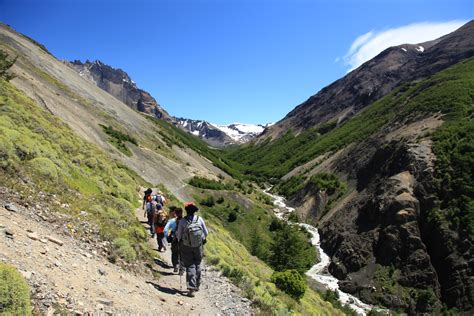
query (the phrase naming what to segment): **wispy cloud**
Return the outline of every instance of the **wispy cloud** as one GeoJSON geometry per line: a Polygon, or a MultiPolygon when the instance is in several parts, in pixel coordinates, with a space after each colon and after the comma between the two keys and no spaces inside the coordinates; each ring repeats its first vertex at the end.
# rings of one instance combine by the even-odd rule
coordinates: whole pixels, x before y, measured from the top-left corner
{"type": "Polygon", "coordinates": [[[456,20],[445,22],[428,22],[416,23],[394,28],[379,31],[373,30],[358,37],[353,42],[349,50],[342,59],[344,63],[350,67],[350,71],[358,67],[365,62],[371,59],[388,47],[404,44],[415,44],[420,43],[438,38],[455,30],[467,22],[467,21],[456,20]]]}

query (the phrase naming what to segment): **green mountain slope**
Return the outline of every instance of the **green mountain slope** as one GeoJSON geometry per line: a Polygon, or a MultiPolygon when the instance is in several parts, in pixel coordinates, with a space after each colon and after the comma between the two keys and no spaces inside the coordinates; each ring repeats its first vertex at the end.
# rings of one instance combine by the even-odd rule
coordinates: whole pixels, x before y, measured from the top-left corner
{"type": "Polygon", "coordinates": [[[302,219],[321,222],[323,246],[333,259],[329,270],[341,279],[344,289],[358,294],[370,303],[381,304],[406,312],[439,312],[441,304],[465,311],[470,310],[474,303],[469,290],[472,286],[472,267],[467,263],[472,261],[472,247],[474,236],[473,182],[474,150],[474,58],[469,58],[424,80],[404,84],[388,95],[377,101],[346,122],[340,125],[329,122],[295,136],[290,131],[280,139],[229,150],[226,155],[233,166],[248,177],[256,180],[277,183],[276,189],[292,201],[302,219]],[[366,286],[375,286],[376,294],[366,290],[366,286]],[[404,239],[408,237],[420,242],[414,245],[404,239]],[[432,287],[434,292],[424,293],[426,287],[432,287]],[[401,301],[392,300],[393,296],[402,297],[401,301]]]}

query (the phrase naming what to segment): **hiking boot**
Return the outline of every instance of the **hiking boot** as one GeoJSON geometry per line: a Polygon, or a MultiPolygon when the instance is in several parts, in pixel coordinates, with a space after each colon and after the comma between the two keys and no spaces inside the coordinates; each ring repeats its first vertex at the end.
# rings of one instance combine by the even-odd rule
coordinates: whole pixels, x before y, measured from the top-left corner
{"type": "Polygon", "coordinates": [[[188,292],[188,296],[191,297],[195,297],[195,292],[194,294],[195,290],[191,289],[189,289],[188,292]]]}
{"type": "Polygon", "coordinates": [[[178,267],[174,267],[174,268],[173,272],[176,273],[180,272],[179,271],[178,267]]]}

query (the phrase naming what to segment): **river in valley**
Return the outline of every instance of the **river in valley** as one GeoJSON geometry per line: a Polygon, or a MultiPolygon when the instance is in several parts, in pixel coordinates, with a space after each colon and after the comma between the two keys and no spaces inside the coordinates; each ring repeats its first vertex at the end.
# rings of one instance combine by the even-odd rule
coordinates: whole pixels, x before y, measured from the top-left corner
{"type": "MultiPolygon", "coordinates": [[[[360,315],[365,315],[374,308],[371,305],[364,303],[356,297],[347,293],[343,292],[339,289],[338,280],[329,273],[327,269],[331,261],[329,257],[321,247],[320,240],[320,236],[317,229],[313,226],[308,224],[299,223],[297,224],[305,228],[312,235],[311,242],[316,248],[321,260],[305,273],[320,285],[327,289],[329,289],[338,293],[341,304],[349,306],[360,315]]],[[[289,214],[295,210],[294,208],[287,206],[284,197],[269,193],[270,189],[263,191],[271,197],[276,208],[274,210],[276,216],[281,219],[286,221],[289,214]]]]}

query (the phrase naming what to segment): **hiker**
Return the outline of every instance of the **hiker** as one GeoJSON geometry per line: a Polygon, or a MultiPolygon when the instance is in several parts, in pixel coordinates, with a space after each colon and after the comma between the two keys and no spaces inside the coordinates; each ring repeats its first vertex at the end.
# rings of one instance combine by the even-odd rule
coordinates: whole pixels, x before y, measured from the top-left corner
{"type": "Polygon", "coordinates": [[[164,206],[166,204],[166,200],[162,192],[160,191],[158,191],[158,192],[154,197],[153,199],[158,203],[162,205],[160,206],[164,206]]]}
{"type": "Polygon", "coordinates": [[[142,209],[145,209],[146,203],[148,202],[147,199],[148,201],[148,196],[151,196],[152,192],[152,189],[150,188],[148,188],[144,193],[143,201],[142,205],[142,209]]]}
{"type": "Polygon", "coordinates": [[[188,296],[192,297],[196,296],[194,292],[199,290],[201,279],[201,267],[200,267],[203,255],[203,245],[205,244],[208,233],[204,220],[199,216],[194,214],[199,210],[195,203],[190,202],[185,204],[186,216],[179,221],[176,237],[179,242],[180,254],[181,261],[186,269],[186,277],[188,292],[188,296]]]}
{"type": "Polygon", "coordinates": [[[146,215],[148,224],[149,224],[151,237],[154,238],[155,233],[154,216],[154,215],[157,210],[158,204],[160,209],[161,209],[161,205],[157,203],[157,202],[153,200],[151,194],[146,196],[146,204],[144,217],[146,215]]]}
{"type": "Polygon", "coordinates": [[[168,219],[166,214],[162,208],[161,204],[155,202],[156,204],[156,211],[154,217],[154,225],[157,236],[158,250],[159,252],[166,251],[166,246],[164,243],[164,239],[165,235],[164,230],[167,223],[168,219]]]}
{"type": "Polygon", "coordinates": [[[176,237],[176,233],[178,228],[179,222],[182,219],[183,211],[181,208],[174,208],[169,212],[173,214],[173,218],[169,220],[165,227],[164,232],[167,242],[171,244],[171,259],[174,270],[174,273],[178,273],[182,274],[182,265],[180,264],[179,251],[179,245],[178,241],[176,237]]]}

